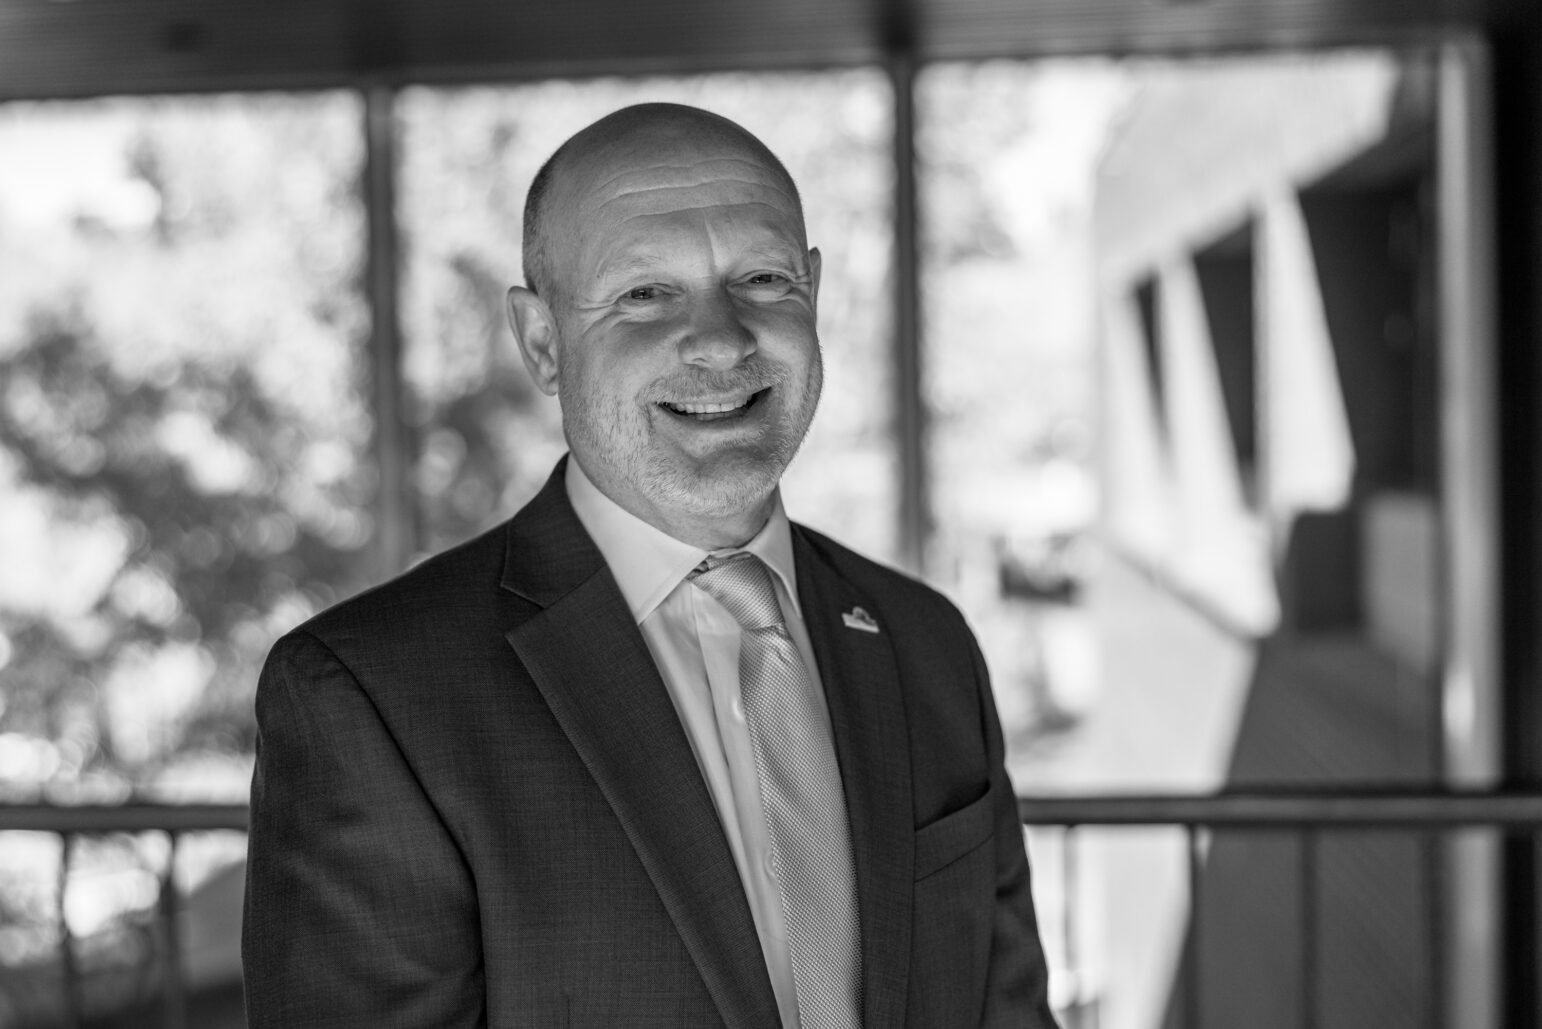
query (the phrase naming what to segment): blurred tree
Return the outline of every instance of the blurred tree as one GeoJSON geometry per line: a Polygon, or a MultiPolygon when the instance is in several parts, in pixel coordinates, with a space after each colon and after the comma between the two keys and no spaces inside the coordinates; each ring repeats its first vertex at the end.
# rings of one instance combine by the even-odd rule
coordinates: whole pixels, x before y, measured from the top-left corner
{"type": "Polygon", "coordinates": [[[361,392],[364,311],[358,288],[362,218],[356,190],[360,153],[353,97],[233,98],[39,106],[10,111],[3,131],[17,135],[63,120],[97,133],[100,151],[118,151],[117,202],[86,190],[52,220],[8,219],[0,246],[0,279],[9,283],[0,316],[0,548],[7,570],[0,593],[2,680],[0,787],[13,796],[38,792],[103,800],[131,788],[238,798],[246,789],[242,758],[252,750],[251,699],[259,664],[274,636],[358,583],[358,551],[369,539],[373,474],[364,454],[370,427],[361,392]],[[18,740],[30,737],[52,742],[35,761],[21,760],[18,740]],[[226,762],[229,774],[210,779],[208,758],[226,762]]]}

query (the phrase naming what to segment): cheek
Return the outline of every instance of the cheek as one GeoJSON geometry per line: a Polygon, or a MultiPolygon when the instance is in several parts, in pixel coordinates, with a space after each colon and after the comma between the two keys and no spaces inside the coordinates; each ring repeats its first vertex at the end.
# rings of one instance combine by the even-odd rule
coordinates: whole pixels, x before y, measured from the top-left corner
{"type": "Polygon", "coordinates": [[[627,384],[648,377],[648,369],[658,362],[657,332],[647,326],[630,325],[622,327],[605,326],[603,331],[591,331],[577,338],[577,343],[567,355],[566,369],[570,369],[572,375],[583,380],[589,388],[605,392],[625,392],[627,384]]]}
{"type": "Polygon", "coordinates": [[[813,359],[812,355],[817,355],[818,347],[815,320],[811,312],[801,307],[788,310],[770,309],[744,320],[763,348],[788,361],[813,359]]]}
{"type": "Polygon", "coordinates": [[[613,421],[633,418],[632,412],[642,409],[650,385],[660,377],[658,370],[641,349],[619,347],[571,355],[561,374],[559,396],[564,404],[589,411],[590,416],[613,421]]]}

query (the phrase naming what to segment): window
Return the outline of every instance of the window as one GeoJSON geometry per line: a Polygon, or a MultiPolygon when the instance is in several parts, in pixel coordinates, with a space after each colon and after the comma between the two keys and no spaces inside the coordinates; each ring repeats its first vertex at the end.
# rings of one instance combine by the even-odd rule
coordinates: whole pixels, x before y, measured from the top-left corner
{"type": "MultiPolygon", "coordinates": [[[[1462,266],[1453,139],[1432,51],[1357,51],[1179,61],[1088,59],[927,65],[914,82],[920,254],[918,283],[894,260],[896,197],[895,90],[877,69],[570,80],[385,92],[396,210],[365,209],[365,97],[352,93],[6,105],[0,114],[0,588],[0,797],[11,800],[244,799],[249,777],[256,670],[275,636],[380,573],[365,553],[393,525],[410,525],[402,562],[442,549],[506,518],[539,488],[563,447],[555,402],[529,385],[504,319],[503,292],[520,279],[521,204],[537,166],[563,138],[602,113],[644,98],[698,104],[738,120],[765,139],[798,179],[825,270],[818,315],[827,369],[823,405],[785,491],[792,515],[883,561],[921,549],[925,574],[966,610],[990,662],[1016,785],[1027,792],[1206,791],[1230,784],[1438,783],[1444,769],[1438,716],[1454,685],[1491,679],[1451,665],[1455,650],[1490,663],[1482,559],[1493,539],[1473,477],[1487,446],[1469,391],[1443,388],[1442,373],[1479,366],[1447,287],[1462,266]],[[372,339],[364,272],[371,212],[378,233],[400,233],[400,357],[372,339]],[[918,406],[925,448],[923,539],[903,539],[896,512],[908,489],[897,434],[918,406]],[[920,289],[920,395],[898,396],[896,298],[920,289]],[[379,424],[381,387],[403,393],[403,426],[379,424]]],[[[1186,931],[1180,851],[1167,836],[1127,832],[1072,853],[1035,839],[1041,912],[1115,911],[1120,922],[1049,936],[1059,1006],[1105,1025],[1132,1026],[1169,1003],[1186,931]]],[[[149,833],[95,839],[72,854],[64,922],[112,955],[134,955],[133,921],[170,856],[149,833]]],[[[1349,843],[1323,858],[1335,878],[1321,930],[1339,940],[1389,939],[1382,911],[1429,915],[1440,868],[1417,848],[1349,843]]],[[[0,840],[0,978],[45,961],[55,933],[51,837],[0,840]]],[[[1280,909],[1236,899],[1260,880],[1290,897],[1293,851],[1212,838],[1204,889],[1281,941],[1292,931],[1280,909]]],[[[229,908],[240,841],[211,836],[177,853],[177,882],[229,908]]],[[[1397,948],[1374,954],[1402,1001],[1420,1005],[1421,931],[1396,924],[1397,948]]],[[[1212,951],[1239,931],[1225,920],[1203,924],[1212,951]]],[[[1356,1004],[1353,984],[1332,983],[1332,1004],[1356,1004]]],[[[1369,957],[1342,943],[1343,968],[1369,957]]],[[[1495,706],[1470,695],[1477,722],[1495,706]]]]}

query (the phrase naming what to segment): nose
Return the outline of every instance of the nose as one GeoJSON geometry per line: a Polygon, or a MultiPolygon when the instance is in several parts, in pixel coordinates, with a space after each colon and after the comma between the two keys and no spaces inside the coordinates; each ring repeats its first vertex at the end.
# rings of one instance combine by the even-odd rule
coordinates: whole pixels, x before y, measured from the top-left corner
{"type": "Polygon", "coordinates": [[[718,287],[694,293],[687,314],[687,321],[678,346],[682,363],[714,370],[724,370],[734,367],[756,351],[755,336],[743,321],[734,299],[725,288],[718,287]]]}

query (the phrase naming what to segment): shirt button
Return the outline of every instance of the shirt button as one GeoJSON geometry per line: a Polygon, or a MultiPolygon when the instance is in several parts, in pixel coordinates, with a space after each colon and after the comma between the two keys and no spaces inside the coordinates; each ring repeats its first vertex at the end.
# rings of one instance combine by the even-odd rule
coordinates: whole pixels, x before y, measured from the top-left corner
{"type": "Polygon", "coordinates": [[[731,702],[731,711],[735,719],[743,723],[746,717],[741,696],[735,695],[731,702]]]}
{"type": "Polygon", "coordinates": [[[773,880],[778,878],[775,859],[773,852],[769,849],[763,851],[762,860],[763,867],[767,877],[773,880]]]}

